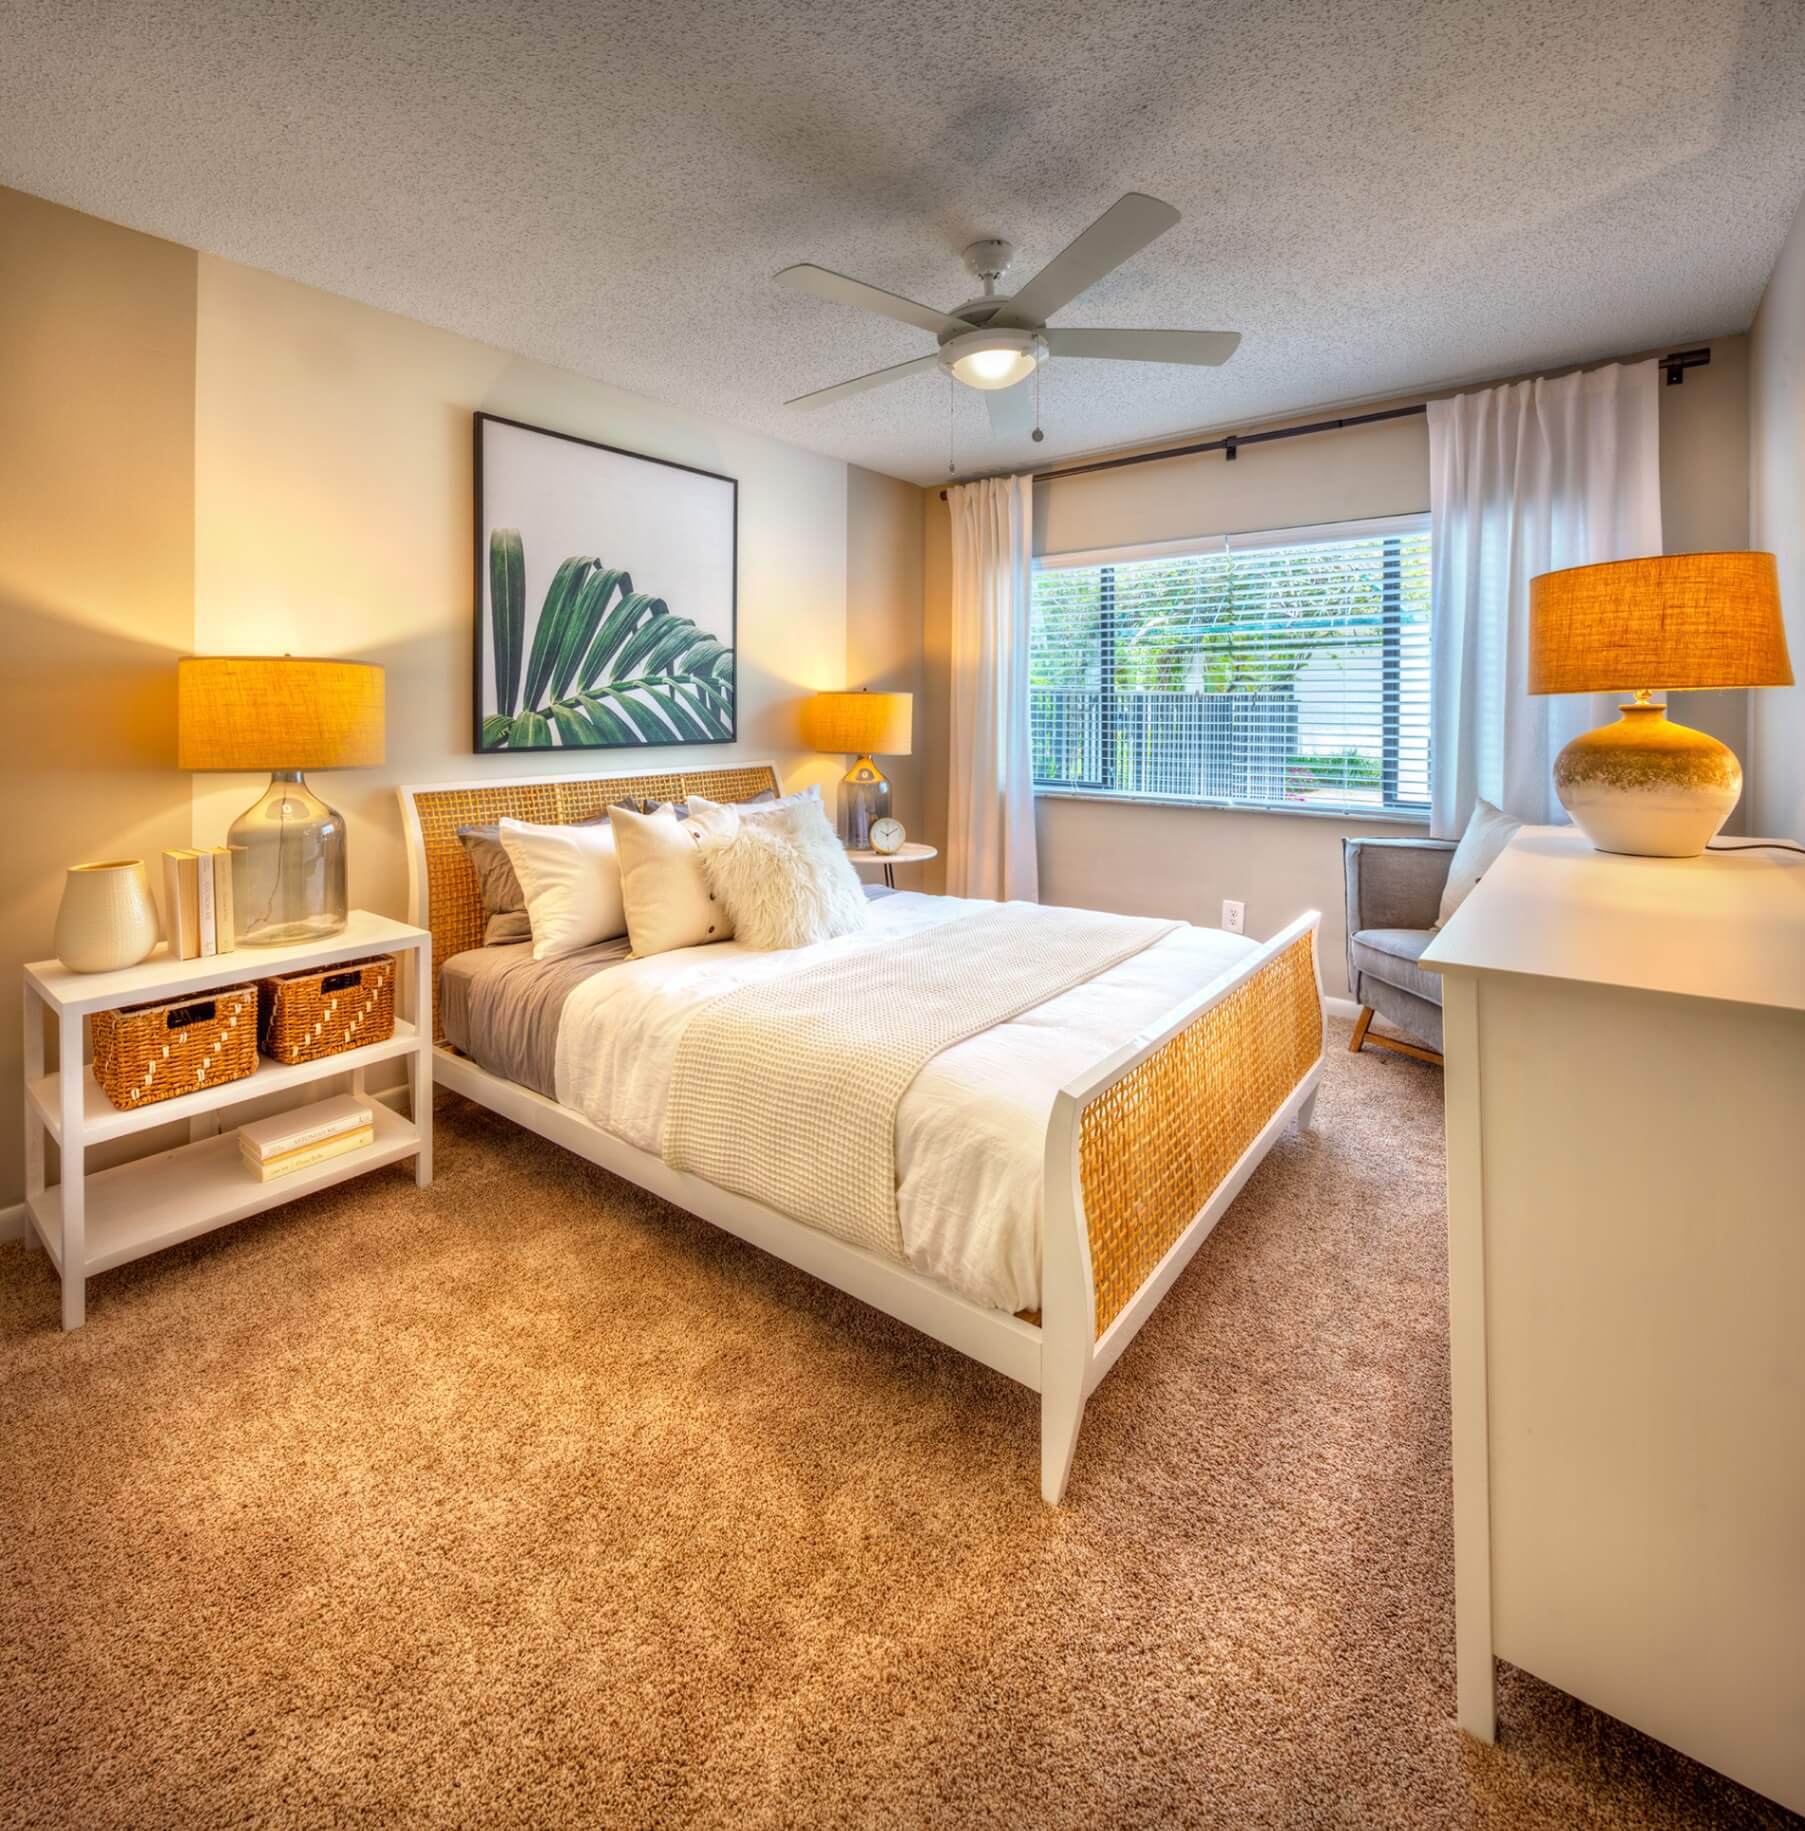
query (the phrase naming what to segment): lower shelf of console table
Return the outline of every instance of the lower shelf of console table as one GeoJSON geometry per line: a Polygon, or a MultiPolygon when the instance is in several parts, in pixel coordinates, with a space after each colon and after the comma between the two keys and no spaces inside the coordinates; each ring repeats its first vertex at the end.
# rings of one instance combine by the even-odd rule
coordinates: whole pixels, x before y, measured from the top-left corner
{"type": "MultiPolygon", "coordinates": [[[[413,1122],[373,1101],[374,1139],[369,1145],[268,1182],[259,1182],[244,1165],[236,1131],[228,1131],[86,1177],[84,1275],[100,1273],[417,1153],[421,1142],[413,1122]]],[[[57,1184],[29,1198],[28,1212],[46,1252],[61,1273],[63,1228],[62,1187],[57,1184]]]]}

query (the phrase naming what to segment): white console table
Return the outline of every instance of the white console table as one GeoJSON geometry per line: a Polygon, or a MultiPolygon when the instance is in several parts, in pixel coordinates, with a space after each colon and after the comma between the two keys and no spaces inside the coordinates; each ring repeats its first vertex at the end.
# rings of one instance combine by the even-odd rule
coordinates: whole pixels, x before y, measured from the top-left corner
{"type": "Polygon", "coordinates": [[[291,1067],[260,1055],[252,1076],[132,1110],[115,1108],[84,1063],[83,1018],[94,1013],[376,954],[396,953],[412,972],[412,1012],[431,1011],[431,935],[425,930],[364,911],[352,911],[346,929],[327,939],[178,961],[161,945],[140,965],[109,973],[79,974],[50,959],[24,968],[24,1039],[27,1245],[43,1244],[60,1274],[63,1328],[80,1328],[85,1318],[85,1280],[95,1274],[382,1165],[413,1156],[419,1187],[431,1182],[431,1038],[400,1015],[391,1039],[291,1067]],[[367,1069],[395,1057],[408,1060],[412,1116],[404,1117],[374,1101],[374,1140],[367,1146],[264,1184],[244,1171],[235,1131],[220,1132],[221,1110],[345,1074],[361,1094],[367,1069]],[[90,1173],[85,1151],[94,1144],[177,1123],[188,1124],[188,1144],[90,1173]],[[59,1027],[59,1071],[45,1073],[45,1012],[59,1027]],[[46,1138],[60,1147],[61,1181],[46,1186],[46,1138]]]}
{"type": "Polygon", "coordinates": [[[1485,1741],[1495,1735],[1494,1656],[1505,1659],[1794,1809],[1805,1810],[1805,857],[1772,850],[1667,861],[1600,854],[1572,829],[1528,829],[1518,836],[1421,959],[1444,977],[1459,1723],[1485,1741]]]}

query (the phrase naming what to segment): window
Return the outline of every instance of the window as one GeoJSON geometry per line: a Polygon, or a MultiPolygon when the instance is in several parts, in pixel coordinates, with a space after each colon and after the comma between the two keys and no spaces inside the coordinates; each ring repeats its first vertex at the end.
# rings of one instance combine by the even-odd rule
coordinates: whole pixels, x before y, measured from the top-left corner
{"type": "Polygon", "coordinates": [[[1035,576],[1030,645],[1031,723],[1036,787],[1254,807],[1427,814],[1429,795],[1429,533],[1426,515],[1045,559],[1035,576]]]}

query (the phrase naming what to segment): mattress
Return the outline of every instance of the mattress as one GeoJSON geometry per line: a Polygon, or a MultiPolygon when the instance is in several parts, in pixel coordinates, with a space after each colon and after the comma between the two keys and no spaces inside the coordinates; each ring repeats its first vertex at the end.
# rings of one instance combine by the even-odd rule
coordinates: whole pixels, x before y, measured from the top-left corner
{"type": "MultiPolygon", "coordinates": [[[[939,1053],[916,1078],[897,1109],[898,1214],[906,1263],[988,1307],[1015,1312],[1040,1308],[1041,1198],[1046,1127],[1057,1091],[1172,1010],[1243,963],[1258,945],[1244,936],[1186,926],[1078,986],[939,1053]]],[[[667,1098],[677,1045],[693,1012],[714,997],[806,965],[829,950],[881,949],[897,937],[993,906],[971,900],[900,892],[874,904],[869,929],[803,949],[761,953],[733,941],[666,953],[585,975],[565,996],[556,1037],[554,1099],[644,1152],[662,1154],[667,1098]]]]}

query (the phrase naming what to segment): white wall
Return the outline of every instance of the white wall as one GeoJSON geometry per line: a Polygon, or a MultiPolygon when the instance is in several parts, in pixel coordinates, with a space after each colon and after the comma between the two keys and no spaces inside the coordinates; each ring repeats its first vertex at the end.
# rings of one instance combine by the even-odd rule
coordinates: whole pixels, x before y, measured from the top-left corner
{"type": "MultiPolygon", "coordinates": [[[[687,414],[378,310],[203,254],[199,266],[195,412],[195,651],[338,655],[378,661],[388,670],[387,762],[382,768],[321,775],[313,786],[347,815],[352,904],[405,915],[406,873],[394,787],[397,783],[581,769],[669,768],[687,761],[774,758],[787,781],[835,781],[836,765],[800,747],[796,706],[809,690],[845,684],[847,663],[848,466],[687,414]],[[739,743],[732,747],[520,757],[472,754],[472,412],[478,408],[739,478],[739,743]]],[[[196,843],[213,843],[263,785],[256,776],[196,777],[192,820],[196,843]]],[[[863,524],[882,529],[881,498],[863,524]]]]}
{"type": "Polygon", "coordinates": [[[1805,842],[1805,207],[1803,203],[1762,301],[1750,338],[1750,546],[1777,553],[1781,594],[1796,685],[1751,692],[1751,738],[1748,773],[1753,799],[1749,831],[1805,842]]]}

